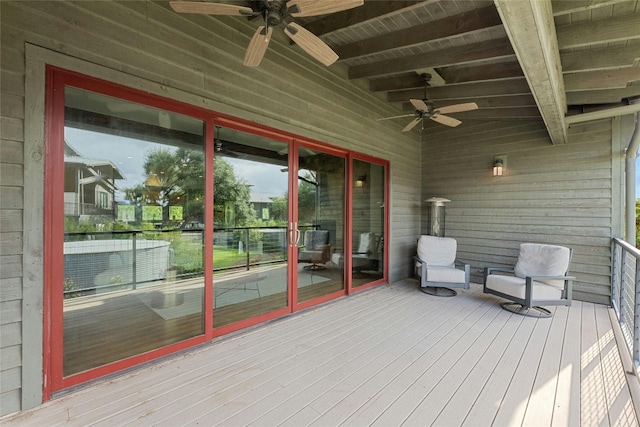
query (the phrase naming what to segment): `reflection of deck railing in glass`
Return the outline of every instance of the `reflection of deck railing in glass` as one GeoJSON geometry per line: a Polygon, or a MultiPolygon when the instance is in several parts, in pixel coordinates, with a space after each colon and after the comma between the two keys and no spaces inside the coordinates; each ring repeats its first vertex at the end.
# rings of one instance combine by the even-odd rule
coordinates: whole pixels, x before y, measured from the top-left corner
{"type": "MultiPolygon", "coordinates": [[[[200,277],[204,275],[203,229],[95,231],[65,233],[64,254],[65,263],[64,286],[64,298],[150,286],[158,283],[200,277]]],[[[287,256],[287,227],[236,227],[214,229],[214,273],[232,270],[249,270],[254,266],[284,262],[287,256]]]]}

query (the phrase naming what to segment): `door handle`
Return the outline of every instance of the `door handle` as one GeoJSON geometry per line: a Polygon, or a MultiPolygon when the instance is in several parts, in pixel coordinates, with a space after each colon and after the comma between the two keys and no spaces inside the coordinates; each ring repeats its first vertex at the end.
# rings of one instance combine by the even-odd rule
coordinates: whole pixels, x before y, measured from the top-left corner
{"type": "Polygon", "coordinates": [[[289,230],[289,245],[292,246],[297,246],[299,242],[300,238],[300,232],[297,227],[297,222],[293,222],[291,223],[291,227],[289,230]]]}

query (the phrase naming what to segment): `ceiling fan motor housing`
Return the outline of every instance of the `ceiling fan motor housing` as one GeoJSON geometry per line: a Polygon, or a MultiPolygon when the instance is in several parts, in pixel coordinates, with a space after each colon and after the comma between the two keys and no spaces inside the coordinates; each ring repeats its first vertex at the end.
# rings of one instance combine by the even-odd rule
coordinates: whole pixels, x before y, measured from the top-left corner
{"type": "Polygon", "coordinates": [[[274,27],[280,24],[286,16],[287,12],[286,6],[284,1],[274,1],[268,2],[268,5],[265,5],[263,9],[264,18],[266,23],[270,27],[274,27]]]}

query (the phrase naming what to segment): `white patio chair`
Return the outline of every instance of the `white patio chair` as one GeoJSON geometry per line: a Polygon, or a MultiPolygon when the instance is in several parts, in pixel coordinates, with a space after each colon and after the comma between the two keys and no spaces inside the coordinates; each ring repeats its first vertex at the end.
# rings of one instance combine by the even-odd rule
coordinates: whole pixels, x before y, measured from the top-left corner
{"type": "Polygon", "coordinates": [[[541,306],[556,305],[563,305],[570,306],[572,299],[572,288],[575,277],[567,275],[572,254],[572,249],[560,246],[531,243],[521,243],[517,262],[514,267],[486,267],[483,287],[484,293],[492,294],[510,300],[501,304],[504,309],[519,314],[534,317],[550,317],[552,312],[541,306]],[[506,275],[506,271],[512,274],[506,275]]]}
{"type": "Polygon", "coordinates": [[[457,240],[450,238],[423,235],[419,237],[417,247],[417,255],[414,257],[415,261],[415,273],[420,279],[421,285],[420,290],[425,293],[437,296],[456,296],[457,292],[450,288],[458,288],[469,289],[470,273],[470,265],[456,259],[457,253],[457,240]],[[462,269],[456,268],[456,264],[463,267],[462,269]]]}

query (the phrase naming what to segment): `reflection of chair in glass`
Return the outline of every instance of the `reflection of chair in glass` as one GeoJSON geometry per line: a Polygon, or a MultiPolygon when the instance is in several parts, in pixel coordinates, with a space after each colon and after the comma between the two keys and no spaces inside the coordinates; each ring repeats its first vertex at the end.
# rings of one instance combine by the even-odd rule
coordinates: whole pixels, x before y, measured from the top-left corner
{"type": "Polygon", "coordinates": [[[424,235],[418,239],[417,254],[414,258],[416,262],[415,271],[421,282],[421,291],[428,294],[438,296],[456,296],[456,291],[449,288],[460,288],[469,289],[470,273],[470,265],[456,261],[457,249],[457,243],[456,239],[424,235]],[[462,265],[464,269],[460,269],[456,268],[456,264],[462,265]]]}
{"type": "Polygon", "coordinates": [[[522,243],[520,247],[519,255],[515,267],[485,267],[484,292],[502,297],[511,301],[500,304],[504,309],[519,314],[535,317],[550,317],[552,312],[540,306],[553,305],[571,305],[572,297],[572,285],[575,278],[567,275],[572,253],[571,249],[560,246],[530,243],[522,243]],[[497,272],[510,272],[510,275],[502,274],[493,274],[497,272]]]}
{"type": "Polygon", "coordinates": [[[323,264],[327,262],[330,259],[329,230],[307,230],[304,234],[304,238],[303,245],[298,255],[298,262],[308,263],[312,264],[304,267],[306,269],[317,270],[326,268],[323,264]]]}
{"type": "MultiPolygon", "coordinates": [[[[376,240],[376,235],[372,232],[368,232],[359,234],[359,240],[357,248],[355,246],[352,256],[352,270],[354,274],[363,275],[365,270],[377,271],[379,266],[379,260],[377,256],[378,248],[378,240],[376,240]]],[[[332,262],[342,268],[344,265],[344,257],[342,253],[337,252],[332,255],[332,262]]]]}

